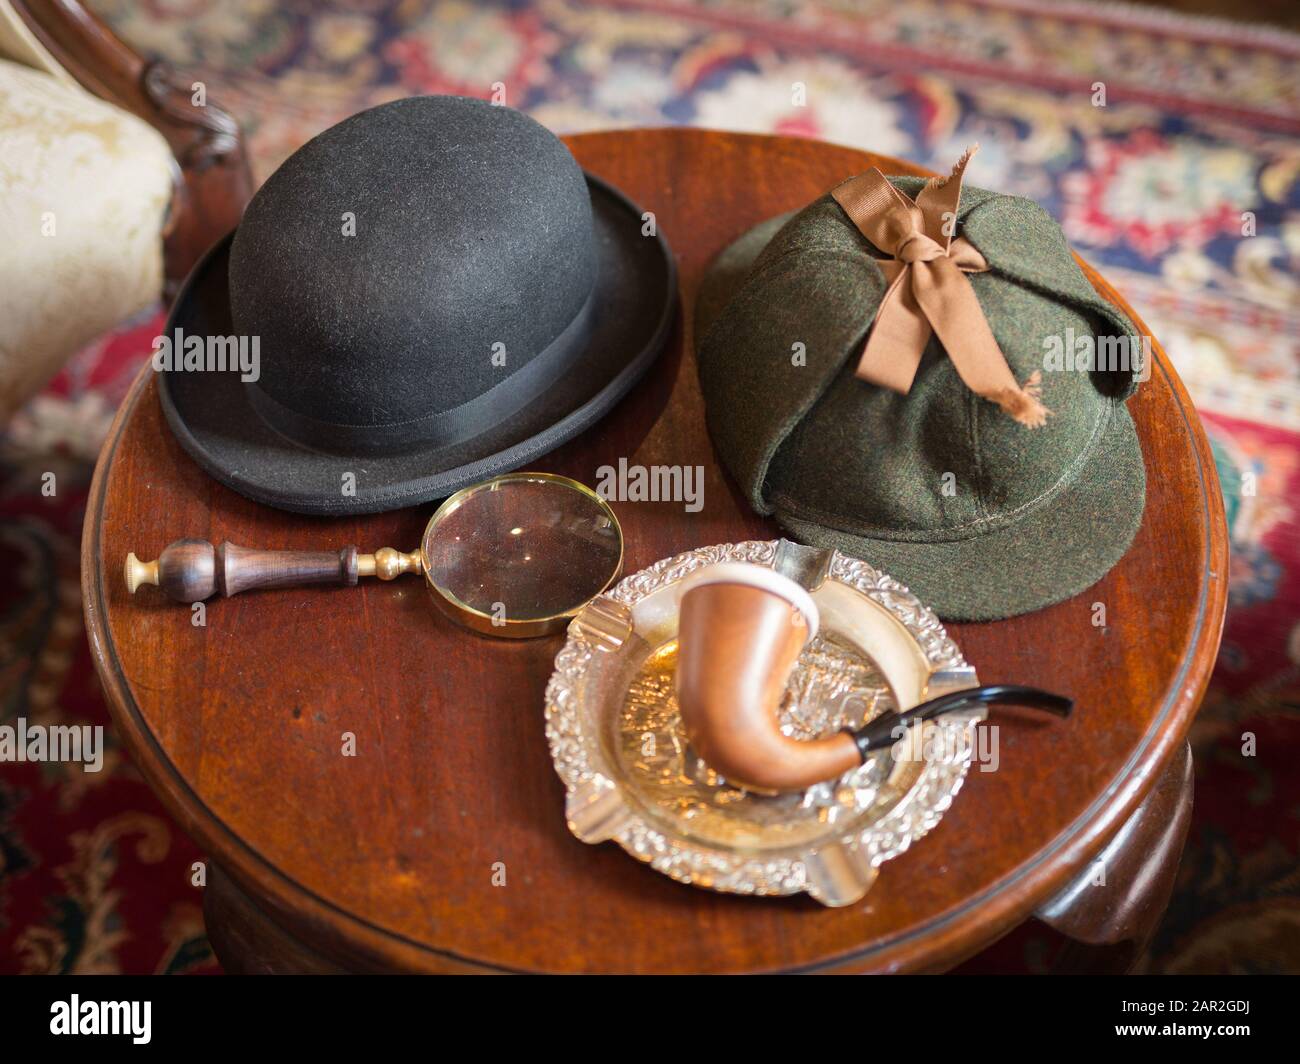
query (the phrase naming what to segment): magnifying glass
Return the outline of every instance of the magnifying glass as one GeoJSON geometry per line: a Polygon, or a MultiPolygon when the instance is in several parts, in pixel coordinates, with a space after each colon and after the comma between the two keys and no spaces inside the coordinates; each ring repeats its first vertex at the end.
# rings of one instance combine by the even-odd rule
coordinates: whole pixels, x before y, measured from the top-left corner
{"type": "Polygon", "coordinates": [[[227,542],[216,546],[203,539],[180,539],[167,546],[156,561],[143,562],[129,552],[123,575],[132,595],[143,584],[158,585],[171,599],[189,604],[220,594],[227,597],[249,589],[333,583],[354,587],[363,576],[389,580],[406,573],[422,573],[433,602],[453,620],[479,633],[506,638],[530,638],[563,630],[581,608],[612,585],[621,576],[624,544],[621,528],[609,504],[589,487],[570,479],[546,473],[520,472],[500,476],[452,495],[433,513],[417,550],[405,553],[387,547],[362,555],[355,546],[320,552],[255,550],[227,542]]]}

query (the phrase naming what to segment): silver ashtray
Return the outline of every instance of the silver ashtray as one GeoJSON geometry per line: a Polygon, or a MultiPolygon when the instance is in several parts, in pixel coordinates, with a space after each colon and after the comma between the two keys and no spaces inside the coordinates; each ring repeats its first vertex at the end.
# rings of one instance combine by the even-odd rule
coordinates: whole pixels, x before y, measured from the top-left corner
{"type": "Polygon", "coordinates": [[[791,737],[818,738],[945,693],[978,685],[978,679],[934,614],[897,581],[858,559],[781,540],[708,546],[663,560],[626,578],[585,607],[571,624],[546,692],[547,734],[556,770],[567,787],[566,816],[571,832],[587,844],[614,840],[630,854],[676,880],[719,891],[763,895],[807,893],[826,906],[850,905],[869,891],[883,863],[903,852],[936,825],[963,784],[974,753],[976,724],[986,713],[979,707],[929,721],[842,777],[790,794],[764,795],[727,783],[690,750],[678,713],[674,690],[680,584],[687,575],[716,562],[741,561],[772,567],[808,589],[822,617],[821,631],[804,649],[788,685],[780,713],[781,728],[791,737]]]}

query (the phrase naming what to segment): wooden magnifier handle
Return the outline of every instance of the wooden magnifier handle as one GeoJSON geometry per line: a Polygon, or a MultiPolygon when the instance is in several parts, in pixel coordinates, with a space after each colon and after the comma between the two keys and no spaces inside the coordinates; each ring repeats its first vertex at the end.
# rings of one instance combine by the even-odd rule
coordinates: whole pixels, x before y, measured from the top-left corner
{"type": "Polygon", "coordinates": [[[250,549],[226,541],[216,546],[202,539],[180,539],[167,546],[156,561],[141,562],[134,553],[128,553],[123,571],[127,587],[132,594],[143,584],[158,585],[171,599],[188,604],[220,594],[227,597],[252,588],[273,588],[315,584],[356,585],[360,577],[375,576],[388,581],[406,572],[420,572],[422,567],[420,551],[404,553],[385,547],[372,554],[360,554],[354,545],[334,551],[273,551],[250,549]]]}

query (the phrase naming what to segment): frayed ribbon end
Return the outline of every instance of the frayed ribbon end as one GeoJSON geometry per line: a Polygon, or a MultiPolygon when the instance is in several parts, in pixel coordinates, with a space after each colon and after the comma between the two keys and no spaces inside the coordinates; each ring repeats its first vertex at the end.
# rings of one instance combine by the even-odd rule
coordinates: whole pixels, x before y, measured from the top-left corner
{"type": "Polygon", "coordinates": [[[995,403],[1018,423],[1032,429],[1043,427],[1047,419],[1053,412],[1042,403],[1042,385],[1041,372],[1036,369],[1023,385],[1014,389],[1007,389],[992,398],[995,403]]]}

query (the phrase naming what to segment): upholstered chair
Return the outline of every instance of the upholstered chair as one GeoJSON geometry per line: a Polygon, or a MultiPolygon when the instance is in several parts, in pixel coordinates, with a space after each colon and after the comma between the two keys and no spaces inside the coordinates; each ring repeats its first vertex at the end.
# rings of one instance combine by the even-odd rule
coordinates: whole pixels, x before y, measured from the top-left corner
{"type": "Polygon", "coordinates": [[[70,0],[0,0],[0,426],[80,348],[173,292],[203,250],[235,224],[252,190],[238,126],[231,119],[163,64],[136,55],[80,3],[70,0]]]}

